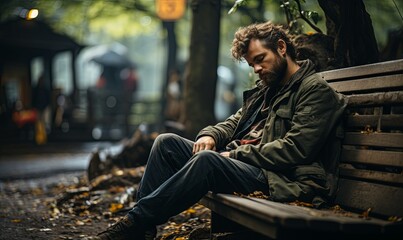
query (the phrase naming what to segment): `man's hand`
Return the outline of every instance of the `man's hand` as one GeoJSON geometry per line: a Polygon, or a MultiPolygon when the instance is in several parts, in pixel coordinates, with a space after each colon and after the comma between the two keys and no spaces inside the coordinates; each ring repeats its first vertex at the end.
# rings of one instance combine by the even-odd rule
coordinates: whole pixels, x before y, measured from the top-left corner
{"type": "Polygon", "coordinates": [[[214,150],[215,152],[216,148],[215,145],[215,141],[212,137],[208,136],[204,136],[200,138],[195,142],[195,143],[193,147],[193,154],[194,154],[202,150],[214,150]]]}
{"type": "Polygon", "coordinates": [[[230,152],[228,151],[224,151],[226,152],[220,152],[220,155],[225,157],[230,158],[230,152]]]}

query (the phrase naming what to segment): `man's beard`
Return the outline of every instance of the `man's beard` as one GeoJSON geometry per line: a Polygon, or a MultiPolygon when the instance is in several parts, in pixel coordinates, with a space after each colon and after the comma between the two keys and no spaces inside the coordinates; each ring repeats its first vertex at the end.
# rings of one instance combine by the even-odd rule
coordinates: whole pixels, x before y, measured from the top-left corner
{"type": "Polygon", "coordinates": [[[278,85],[280,83],[284,76],[288,65],[285,57],[282,57],[278,55],[272,69],[268,71],[263,73],[260,78],[266,85],[270,87],[278,85]]]}

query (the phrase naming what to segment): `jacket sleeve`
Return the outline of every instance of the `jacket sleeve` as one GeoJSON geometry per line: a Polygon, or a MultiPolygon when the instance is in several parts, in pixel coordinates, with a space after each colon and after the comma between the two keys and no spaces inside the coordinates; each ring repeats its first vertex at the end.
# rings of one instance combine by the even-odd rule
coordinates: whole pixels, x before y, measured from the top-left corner
{"type": "Polygon", "coordinates": [[[210,136],[214,138],[216,144],[216,148],[219,150],[224,148],[228,143],[233,135],[234,132],[242,115],[242,108],[237,111],[237,112],[226,119],[226,120],[215,125],[208,126],[201,130],[198,134],[196,138],[196,140],[201,137],[204,136],[210,136]]]}
{"type": "MultiPolygon", "coordinates": [[[[252,165],[269,170],[274,170],[279,171],[288,169],[292,166],[311,163],[324,144],[331,130],[335,123],[342,114],[344,107],[343,101],[338,94],[334,92],[326,82],[318,81],[310,81],[301,84],[296,100],[294,114],[291,118],[291,125],[289,129],[283,137],[270,142],[263,143],[256,145],[243,145],[230,152],[231,157],[252,165]]],[[[273,124],[273,120],[269,119],[270,123],[273,124]]],[[[276,118],[280,116],[275,115],[276,118]]]]}

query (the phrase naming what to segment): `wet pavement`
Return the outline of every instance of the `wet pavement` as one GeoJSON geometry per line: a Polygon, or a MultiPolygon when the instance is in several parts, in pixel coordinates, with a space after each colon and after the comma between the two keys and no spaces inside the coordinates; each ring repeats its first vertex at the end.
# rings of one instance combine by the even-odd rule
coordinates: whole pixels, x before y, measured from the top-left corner
{"type": "Polygon", "coordinates": [[[0,180],[9,179],[14,179],[40,177],[47,175],[77,171],[85,171],[88,165],[90,158],[92,152],[98,149],[102,149],[106,148],[112,151],[119,151],[120,147],[117,143],[107,142],[54,142],[39,146],[31,143],[13,143],[9,144],[5,143],[1,143],[0,148],[0,180]]]}
{"type": "Polygon", "coordinates": [[[84,239],[105,229],[113,219],[104,219],[101,214],[93,214],[89,216],[81,216],[73,214],[53,217],[52,204],[69,189],[78,185],[86,179],[86,171],[92,151],[105,148],[118,150],[120,148],[116,143],[108,142],[53,142],[39,146],[28,142],[16,143],[6,143],[2,141],[0,147],[0,240],[16,239],[20,240],[31,239],[84,239]],[[91,221],[83,224],[82,220],[91,221]]]}

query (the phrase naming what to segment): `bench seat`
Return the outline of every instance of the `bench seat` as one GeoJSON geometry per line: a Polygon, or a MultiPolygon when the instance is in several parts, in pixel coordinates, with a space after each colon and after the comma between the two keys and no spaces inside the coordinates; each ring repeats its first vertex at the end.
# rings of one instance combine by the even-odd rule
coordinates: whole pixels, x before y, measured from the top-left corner
{"type": "Polygon", "coordinates": [[[367,234],[374,235],[381,235],[394,236],[398,234],[403,234],[403,225],[399,222],[395,222],[366,216],[365,212],[360,214],[344,211],[340,209],[316,209],[308,207],[287,204],[251,197],[241,197],[229,194],[216,194],[209,192],[201,201],[202,204],[209,208],[215,213],[249,228],[265,236],[275,239],[281,238],[287,231],[302,230],[311,237],[316,235],[320,236],[325,232],[347,235],[361,234],[364,230],[367,234]]]}

